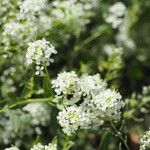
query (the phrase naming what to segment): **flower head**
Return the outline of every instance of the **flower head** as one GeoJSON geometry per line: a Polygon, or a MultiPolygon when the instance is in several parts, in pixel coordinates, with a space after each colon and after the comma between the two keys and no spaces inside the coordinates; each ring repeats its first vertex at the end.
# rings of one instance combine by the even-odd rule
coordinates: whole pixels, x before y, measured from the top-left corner
{"type": "Polygon", "coordinates": [[[35,64],[36,71],[36,75],[43,75],[43,72],[44,66],[49,66],[51,62],[55,61],[51,57],[52,54],[56,54],[57,52],[54,47],[50,42],[45,40],[46,39],[41,39],[43,40],[38,40],[30,43],[28,44],[29,46],[27,50],[26,56],[27,62],[28,65],[33,64],[35,64]]]}
{"type": "Polygon", "coordinates": [[[65,72],[58,74],[58,75],[57,79],[53,80],[52,83],[53,86],[52,86],[55,90],[56,94],[59,96],[61,94],[67,94],[71,92],[72,86],[74,86],[78,80],[77,74],[73,71],[69,72],[65,72]]]}
{"type": "Polygon", "coordinates": [[[40,143],[37,144],[33,146],[34,147],[30,149],[32,150],[57,150],[57,145],[55,144],[50,143],[47,145],[45,145],[45,146],[40,143]]]}
{"type": "Polygon", "coordinates": [[[58,116],[57,117],[58,121],[59,119],[59,123],[62,127],[64,132],[69,135],[69,134],[73,133],[79,128],[80,124],[80,119],[81,115],[80,117],[81,112],[80,108],[75,105],[74,105],[70,107],[68,107],[62,111],[60,111],[58,116]]]}

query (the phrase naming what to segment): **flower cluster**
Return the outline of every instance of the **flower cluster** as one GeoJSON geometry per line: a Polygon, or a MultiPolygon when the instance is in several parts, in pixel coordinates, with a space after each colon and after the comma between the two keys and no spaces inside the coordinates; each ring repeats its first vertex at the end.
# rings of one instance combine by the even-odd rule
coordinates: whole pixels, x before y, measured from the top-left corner
{"type": "Polygon", "coordinates": [[[78,2],[77,0],[73,0],[65,1],[66,0],[61,1],[57,0],[53,2],[52,3],[53,8],[51,12],[52,14],[52,18],[54,18],[54,22],[59,22],[66,26],[68,26],[72,31],[81,32],[77,30],[79,30],[83,29],[86,24],[89,23],[90,20],[89,19],[92,15],[92,11],[93,6],[92,2],[87,2],[89,1],[83,2],[78,2]]]}
{"type": "Polygon", "coordinates": [[[112,24],[112,27],[115,28],[119,28],[119,26],[123,23],[126,13],[126,9],[125,5],[121,2],[118,2],[114,4],[109,8],[109,13],[107,17],[105,18],[106,22],[112,24]]]}
{"type": "Polygon", "coordinates": [[[44,127],[49,125],[50,121],[50,111],[49,106],[44,103],[40,103],[36,102],[34,103],[30,103],[25,106],[24,106],[22,110],[19,109],[6,111],[3,115],[4,116],[0,116],[0,121],[1,119],[0,126],[3,128],[0,128],[0,142],[2,142],[6,144],[8,144],[12,143],[13,140],[15,140],[14,144],[19,147],[21,143],[21,139],[17,139],[17,137],[21,137],[21,138],[25,137],[29,137],[33,135],[34,134],[38,134],[39,136],[42,132],[41,127],[45,126],[44,127]]]}
{"type": "Polygon", "coordinates": [[[52,81],[53,88],[54,88],[56,93],[58,96],[62,94],[66,95],[71,90],[69,89],[73,87],[71,86],[75,86],[73,85],[77,82],[78,78],[75,72],[73,71],[71,72],[63,72],[62,74],[58,74],[58,75],[57,79],[52,81]]]}
{"type": "Polygon", "coordinates": [[[29,42],[34,36],[35,34],[36,36],[37,29],[32,22],[28,23],[30,22],[23,23],[25,24],[15,21],[11,20],[13,21],[8,22],[4,25],[4,29],[2,33],[2,38],[3,36],[2,43],[6,44],[5,45],[5,50],[9,50],[11,46],[11,44],[15,44],[19,41],[20,42],[19,45],[20,47],[24,45],[24,42],[29,42]]]}
{"type": "Polygon", "coordinates": [[[41,11],[46,9],[47,7],[47,0],[26,0],[22,2],[20,6],[20,12],[18,18],[21,19],[27,19],[31,20],[36,18],[33,17],[40,15],[41,11]]]}
{"type": "Polygon", "coordinates": [[[3,2],[7,0],[2,0],[2,4],[5,6],[8,3],[10,3],[6,6],[9,6],[7,14],[5,15],[6,19],[8,20],[6,21],[1,20],[4,22],[4,23],[2,27],[2,40],[1,42],[6,45],[5,48],[7,50],[11,49],[11,45],[15,45],[18,47],[22,47],[28,42],[37,37],[39,33],[43,33],[44,32],[48,29],[51,28],[51,19],[46,14],[47,4],[47,0],[27,0],[23,1],[17,0],[14,5],[12,1],[8,0],[8,2],[3,2]],[[11,19],[8,19],[6,18],[10,18],[11,19]],[[14,8],[13,9],[13,10],[10,9],[14,8]],[[6,16],[8,15],[9,13],[9,16],[6,16]]]}
{"type": "Polygon", "coordinates": [[[15,6],[14,4],[14,0],[1,0],[0,3],[0,25],[2,25],[6,23],[9,19],[10,18],[15,16],[17,11],[17,9],[16,9],[19,5],[21,2],[21,0],[15,0],[15,6]]]}
{"type": "Polygon", "coordinates": [[[33,146],[35,147],[31,148],[31,150],[57,150],[57,145],[55,144],[50,143],[47,145],[45,145],[45,146],[40,143],[37,144],[33,146]]]}
{"type": "Polygon", "coordinates": [[[150,130],[149,130],[146,132],[145,133],[140,140],[140,150],[146,150],[150,149],[150,130]]]}
{"type": "Polygon", "coordinates": [[[80,124],[80,119],[81,119],[80,117],[81,111],[76,105],[72,105],[74,106],[68,107],[62,111],[60,112],[59,113],[59,114],[57,118],[59,121],[59,123],[63,129],[63,131],[66,133],[70,133],[68,134],[72,133],[77,130],[80,124]]]}
{"type": "MultiPolygon", "coordinates": [[[[57,145],[54,143],[50,143],[47,145],[45,145],[45,146],[40,143],[37,144],[33,146],[34,147],[29,150],[57,150],[57,145]]],[[[5,148],[5,150],[18,150],[20,149],[14,146],[13,147],[5,148]]]]}
{"type": "Polygon", "coordinates": [[[21,141],[21,139],[17,139],[16,140],[17,135],[18,137],[22,137],[26,136],[27,137],[32,135],[34,131],[33,132],[33,128],[30,125],[31,116],[22,111],[18,109],[14,110],[12,110],[6,111],[0,119],[1,120],[0,125],[1,126],[0,131],[0,142],[2,142],[8,145],[8,144],[12,144],[13,140],[16,139],[14,145],[20,145],[21,141]]]}
{"type": "Polygon", "coordinates": [[[15,86],[15,82],[13,77],[15,76],[17,70],[16,69],[14,66],[11,67],[3,71],[3,73],[1,75],[0,79],[1,85],[2,95],[5,96],[10,92],[15,92],[17,90],[15,86]]]}
{"type": "Polygon", "coordinates": [[[95,4],[92,0],[86,1],[71,0],[67,1],[63,0],[64,1],[55,0],[51,2],[49,2],[46,0],[25,0],[23,1],[19,0],[15,1],[15,5],[13,4],[14,2],[9,0],[2,0],[2,4],[0,4],[2,8],[0,11],[0,17],[4,15],[6,16],[1,18],[1,20],[3,24],[2,29],[2,38],[1,42],[5,45],[4,49],[6,50],[10,50],[12,45],[18,46],[16,48],[16,49],[22,47],[27,44],[26,43],[30,41],[30,43],[32,39],[36,39],[41,34],[45,35],[53,33],[55,35],[53,36],[58,36],[59,33],[61,37],[61,40],[64,39],[63,43],[64,41],[65,43],[70,36],[71,35],[67,33],[69,32],[73,32],[73,34],[78,34],[83,30],[84,30],[86,24],[90,22],[90,19],[93,14],[92,8],[93,10],[95,4]],[[56,28],[57,32],[53,32],[52,28],[56,28]],[[66,28],[65,32],[63,31],[64,27],[66,28]],[[60,27],[63,25],[63,28],[60,27]],[[63,39],[62,37],[63,34],[63,39]]]}
{"type": "Polygon", "coordinates": [[[46,39],[41,39],[43,40],[38,40],[30,43],[28,44],[29,46],[27,50],[26,56],[27,62],[28,65],[33,64],[37,65],[35,66],[36,70],[36,75],[43,75],[43,72],[44,66],[49,66],[51,62],[55,61],[51,57],[52,54],[56,54],[58,52],[55,49],[55,48],[50,42],[45,40],[46,39]]]}
{"type": "Polygon", "coordinates": [[[29,113],[32,117],[33,119],[31,120],[31,124],[34,125],[39,125],[46,126],[50,119],[50,114],[49,116],[50,112],[46,104],[45,106],[44,104],[39,102],[34,102],[36,103],[30,103],[23,107],[23,111],[25,111],[29,113]]]}
{"type": "Polygon", "coordinates": [[[89,76],[85,75],[79,78],[75,73],[76,72],[65,72],[58,75],[57,79],[53,80],[52,83],[54,89],[56,93],[56,97],[61,100],[61,101],[66,107],[61,111],[59,113],[57,117],[59,123],[63,129],[64,132],[69,135],[69,134],[73,133],[80,128],[83,129],[92,128],[97,127],[103,124],[103,122],[112,119],[116,121],[120,119],[121,114],[120,110],[124,107],[124,103],[121,99],[121,95],[117,92],[107,88],[105,82],[101,80],[99,74],[93,76],[89,75],[89,76]],[[68,78],[64,78],[66,74],[68,78]],[[73,106],[67,106],[71,104],[73,106]]]}

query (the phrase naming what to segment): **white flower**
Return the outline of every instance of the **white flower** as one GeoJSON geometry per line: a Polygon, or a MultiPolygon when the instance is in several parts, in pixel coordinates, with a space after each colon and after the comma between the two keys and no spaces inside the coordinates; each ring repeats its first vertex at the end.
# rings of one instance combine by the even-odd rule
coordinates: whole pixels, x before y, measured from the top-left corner
{"type": "Polygon", "coordinates": [[[87,2],[89,1],[84,2],[80,2],[76,0],[70,0],[66,1],[64,0],[60,1],[56,0],[52,2],[52,4],[53,8],[51,12],[52,16],[53,19],[54,17],[54,22],[59,22],[67,26],[73,31],[80,32],[81,29],[84,29],[84,27],[88,22],[89,24],[90,18],[92,15],[93,14],[91,10],[92,10],[93,7],[92,2],[87,2]]]}
{"type": "Polygon", "coordinates": [[[11,43],[13,43],[13,42],[18,44],[18,46],[22,46],[27,42],[31,41],[32,38],[36,35],[37,35],[37,26],[32,22],[27,21],[27,22],[22,23],[15,20],[11,20],[13,21],[7,22],[4,26],[4,31],[2,33],[2,41],[5,45],[5,50],[11,49],[11,43]]]}
{"type": "Polygon", "coordinates": [[[146,150],[150,149],[150,130],[149,130],[146,132],[145,133],[140,140],[140,150],[146,150]]]}
{"type": "Polygon", "coordinates": [[[126,9],[125,5],[121,2],[118,2],[114,4],[109,8],[109,13],[107,17],[105,19],[107,23],[111,23],[113,28],[119,28],[119,26],[123,23],[125,15],[126,15],[126,9]]]}
{"type": "Polygon", "coordinates": [[[45,150],[57,150],[57,145],[56,144],[48,143],[50,144],[45,146],[45,150]]]}
{"type": "Polygon", "coordinates": [[[37,144],[33,146],[34,147],[30,149],[32,150],[57,150],[57,145],[55,144],[50,143],[47,145],[45,145],[45,146],[40,143],[37,144]]]}
{"type": "Polygon", "coordinates": [[[17,147],[13,146],[14,147],[5,148],[5,150],[19,150],[17,147]]]}
{"type": "Polygon", "coordinates": [[[121,110],[124,106],[124,102],[121,99],[121,95],[117,92],[107,88],[105,82],[100,79],[100,75],[98,74],[93,76],[89,75],[89,76],[85,75],[80,78],[78,78],[74,71],[73,74],[68,72],[67,74],[66,71],[63,75],[63,73],[59,74],[57,79],[52,81],[54,81],[53,89],[54,88],[56,93],[62,101],[63,105],[69,105],[65,102],[67,101],[71,101],[75,99],[78,100],[74,102],[72,106],[68,106],[61,111],[59,113],[57,117],[59,123],[63,129],[62,129],[65,133],[69,135],[79,129],[83,129],[99,127],[101,125],[106,121],[112,120],[117,121],[120,119],[121,114],[121,110]],[[61,77],[62,78],[59,77],[66,74],[69,75],[69,78],[65,78],[65,76],[61,77]]]}
{"type": "Polygon", "coordinates": [[[75,105],[68,107],[62,111],[60,111],[57,117],[57,118],[59,122],[59,123],[63,129],[64,132],[69,135],[72,133],[73,133],[79,128],[80,124],[80,120],[81,116],[80,117],[81,112],[80,108],[75,105]]]}
{"type": "Polygon", "coordinates": [[[40,143],[37,144],[33,146],[34,147],[30,149],[32,150],[44,150],[44,146],[40,143]]]}
{"type": "Polygon", "coordinates": [[[104,82],[100,79],[100,75],[98,74],[97,74],[93,76],[89,75],[89,76],[84,75],[83,78],[82,76],[79,82],[78,83],[80,86],[80,90],[84,96],[85,95],[94,94],[94,95],[101,91],[102,89],[106,87],[106,83],[104,82]]]}
{"type": "Polygon", "coordinates": [[[3,36],[8,35],[14,36],[13,37],[18,39],[22,39],[22,35],[19,33],[22,32],[24,30],[24,26],[22,24],[15,22],[8,22],[10,23],[6,23],[4,27],[4,29],[3,36]]]}
{"type": "Polygon", "coordinates": [[[36,70],[36,75],[43,75],[44,66],[49,66],[51,62],[55,61],[51,58],[52,53],[53,54],[56,54],[57,52],[54,47],[50,42],[45,40],[46,39],[41,39],[43,40],[38,40],[30,43],[28,44],[29,46],[27,50],[26,56],[27,62],[28,65],[33,64],[37,65],[35,66],[36,70]]]}
{"type": "Polygon", "coordinates": [[[61,94],[64,94],[65,95],[73,91],[71,91],[72,86],[74,86],[78,80],[77,74],[73,71],[69,72],[65,72],[58,74],[58,75],[57,79],[53,80],[52,83],[52,87],[53,87],[55,91],[58,96],[61,94]]]}
{"type": "Polygon", "coordinates": [[[30,103],[23,107],[23,110],[31,114],[32,118],[31,122],[33,126],[34,125],[41,125],[46,126],[49,120],[50,120],[49,115],[50,117],[50,112],[47,107],[47,105],[43,105],[45,104],[38,102],[34,102],[36,103],[30,103]]]}
{"type": "Polygon", "coordinates": [[[20,12],[18,18],[24,19],[28,19],[31,20],[35,18],[35,16],[40,14],[43,9],[44,11],[47,7],[47,0],[26,0],[22,2],[20,6],[20,12]]]}
{"type": "Polygon", "coordinates": [[[135,48],[135,44],[133,40],[130,38],[129,34],[128,30],[129,32],[130,21],[130,19],[127,13],[126,16],[124,19],[124,21],[122,25],[120,26],[119,31],[115,38],[118,44],[118,45],[122,46],[122,45],[127,47],[128,48],[135,48]]]}
{"type": "Polygon", "coordinates": [[[111,56],[115,54],[120,55],[124,54],[123,53],[123,49],[120,47],[116,47],[113,45],[104,45],[103,50],[104,48],[105,53],[109,56],[111,56]]]}
{"type": "MultiPolygon", "coordinates": [[[[121,101],[121,95],[118,93],[109,89],[108,89],[104,90],[104,91],[100,93],[92,99],[89,103],[89,104],[94,105],[91,107],[95,107],[91,109],[97,109],[100,113],[101,111],[101,117],[107,117],[109,120],[112,116],[113,119],[118,119],[119,116],[120,118],[120,110],[124,107],[124,103],[125,102],[121,101]]],[[[103,119],[106,120],[106,119],[107,118],[103,119]]]]}

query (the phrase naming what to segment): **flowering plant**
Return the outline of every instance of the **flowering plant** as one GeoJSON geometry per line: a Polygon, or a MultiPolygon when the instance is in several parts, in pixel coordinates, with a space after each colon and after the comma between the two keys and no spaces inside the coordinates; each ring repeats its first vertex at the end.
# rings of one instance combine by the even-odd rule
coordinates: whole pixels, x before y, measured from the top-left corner
{"type": "Polygon", "coordinates": [[[150,25],[148,21],[149,4],[149,0],[140,1],[140,0],[113,1],[99,0],[0,0],[0,106],[0,150],[106,150],[146,150],[150,149],[149,112],[150,114],[150,75],[149,34],[150,25]]]}

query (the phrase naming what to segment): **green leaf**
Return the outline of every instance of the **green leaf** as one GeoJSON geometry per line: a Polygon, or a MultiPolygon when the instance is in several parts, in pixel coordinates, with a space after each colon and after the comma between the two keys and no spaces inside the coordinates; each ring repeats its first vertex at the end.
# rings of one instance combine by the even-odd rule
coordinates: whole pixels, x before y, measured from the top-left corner
{"type": "Polygon", "coordinates": [[[51,144],[57,144],[57,136],[55,136],[52,141],[51,144]]]}
{"type": "Polygon", "coordinates": [[[31,97],[32,93],[33,95],[34,84],[34,80],[33,76],[32,76],[27,83],[22,92],[22,97],[27,98],[31,97]]]}
{"type": "Polygon", "coordinates": [[[49,79],[48,75],[45,75],[43,79],[43,83],[44,95],[48,97],[53,95],[53,91],[50,79],[49,79]]]}
{"type": "Polygon", "coordinates": [[[108,145],[110,134],[107,132],[106,132],[102,135],[100,144],[99,149],[100,150],[104,150],[108,149],[108,145]]]}
{"type": "Polygon", "coordinates": [[[34,145],[38,144],[39,143],[41,139],[39,135],[37,135],[35,140],[33,144],[34,145]]]}
{"type": "Polygon", "coordinates": [[[67,141],[67,143],[66,141],[62,150],[69,150],[74,144],[75,143],[71,141],[67,141]]]}

